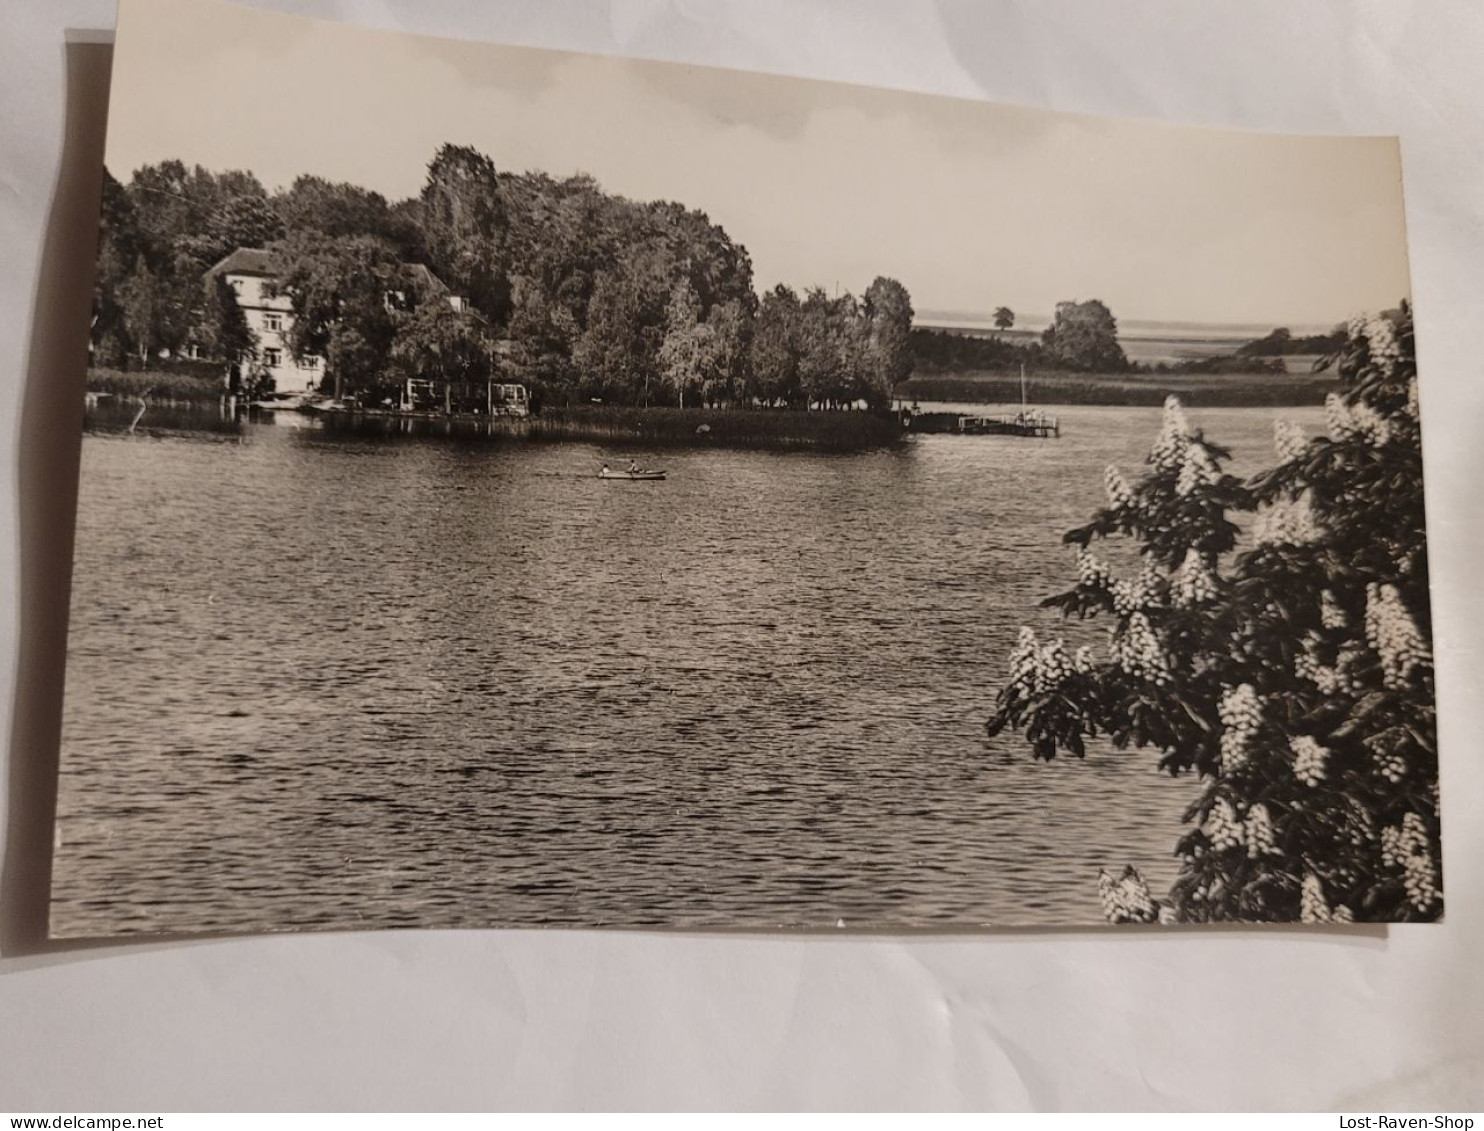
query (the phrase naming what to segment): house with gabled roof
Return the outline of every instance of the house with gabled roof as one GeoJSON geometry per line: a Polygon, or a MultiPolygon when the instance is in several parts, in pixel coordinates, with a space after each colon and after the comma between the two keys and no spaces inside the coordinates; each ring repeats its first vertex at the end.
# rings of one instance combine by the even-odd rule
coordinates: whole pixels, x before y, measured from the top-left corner
{"type": "MultiPolygon", "coordinates": [[[[319,390],[325,374],[325,360],[316,354],[295,358],[289,344],[294,316],[291,297],[274,289],[278,277],[270,253],[266,249],[243,247],[234,250],[206,271],[206,281],[225,278],[258,344],[260,368],[272,378],[276,395],[298,396],[319,390]]],[[[456,312],[473,314],[464,297],[453,293],[424,263],[404,263],[406,281],[419,303],[435,298],[442,299],[456,312]]],[[[406,307],[409,296],[403,291],[387,292],[387,304],[406,307]]]]}
{"type": "Polygon", "coordinates": [[[316,390],[325,370],[324,359],[315,354],[295,359],[289,345],[289,334],[295,317],[289,295],[274,292],[273,285],[277,278],[270,253],[264,249],[243,247],[236,249],[206,271],[207,281],[222,277],[231,288],[237,303],[257,341],[260,367],[273,381],[275,391],[280,394],[303,394],[316,390]]]}

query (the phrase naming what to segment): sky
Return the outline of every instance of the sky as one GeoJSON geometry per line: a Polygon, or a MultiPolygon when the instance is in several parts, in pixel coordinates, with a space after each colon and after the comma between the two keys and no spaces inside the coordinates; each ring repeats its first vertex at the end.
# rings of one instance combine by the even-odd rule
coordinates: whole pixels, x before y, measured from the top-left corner
{"type": "Polygon", "coordinates": [[[905,283],[919,312],[988,312],[1001,305],[1044,316],[1061,300],[1102,298],[1121,319],[1316,327],[1389,306],[1409,293],[1399,153],[1395,138],[1307,137],[1206,129],[1056,113],[980,102],[723,70],[410,36],[200,0],[120,0],[105,162],[120,180],[143,164],[174,158],[213,169],[250,169],[271,189],[306,173],[357,183],[397,200],[419,191],[429,159],[443,142],[471,145],[492,157],[498,170],[592,174],[606,189],[638,200],[669,199],[702,210],[751,252],[758,290],[782,283],[861,292],[879,274],[905,283]]]}

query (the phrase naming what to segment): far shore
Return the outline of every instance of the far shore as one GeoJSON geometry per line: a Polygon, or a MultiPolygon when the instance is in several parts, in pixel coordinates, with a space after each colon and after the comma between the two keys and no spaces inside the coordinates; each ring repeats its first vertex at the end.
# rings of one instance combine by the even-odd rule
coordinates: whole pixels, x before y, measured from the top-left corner
{"type": "MultiPolygon", "coordinates": [[[[1172,393],[1191,407],[1286,407],[1322,404],[1336,386],[1331,373],[1178,374],[1174,373],[1142,373],[1100,374],[1027,372],[1026,400],[1038,405],[1159,405],[1172,393]]],[[[224,392],[219,379],[172,371],[89,369],[86,388],[90,394],[109,394],[131,400],[146,396],[154,403],[218,404],[224,392]]],[[[904,403],[927,402],[1019,406],[1023,395],[1019,374],[972,372],[946,374],[917,374],[895,389],[895,397],[904,403]]],[[[827,413],[796,413],[767,409],[678,409],[612,405],[592,407],[624,415],[623,431],[633,426],[637,414],[653,418],[659,431],[674,435],[679,420],[666,414],[701,412],[690,427],[708,423],[715,429],[718,421],[741,424],[739,415],[768,417],[836,415],[827,413]]],[[[583,413],[591,406],[547,407],[543,416],[556,412],[583,413]]]]}
{"type": "MultiPolygon", "coordinates": [[[[1113,405],[1140,406],[1159,405],[1172,393],[1191,407],[1288,407],[1320,404],[1337,387],[1332,373],[1191,374],[1141,372],[1112,374],[1054,373],[1027,373],[1025,395],[1029,403],[1041,405],[1113,405]]],[[[896,389],[896,396],[906,401],[1018,406],[1023,396],[1019,374],[971,372],[965,373],[915,375],[896,389]]]]}

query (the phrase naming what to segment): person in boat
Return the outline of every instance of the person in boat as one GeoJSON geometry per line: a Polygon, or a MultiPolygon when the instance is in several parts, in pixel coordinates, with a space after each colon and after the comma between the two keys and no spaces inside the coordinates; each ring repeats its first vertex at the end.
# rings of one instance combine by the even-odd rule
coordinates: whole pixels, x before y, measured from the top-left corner
{"type": "Polygon", "coordinates": [[[643,469],[638,464],[636,460],[631,459],[628,470],[630,474],[637,474],[641,473],[643,469]]]}
{"type": "Polygon", "coordinates": [[[601,468],[600,475],[606,476],[610,474],[610,468],[608,464],[604,463],[601,468]]]}

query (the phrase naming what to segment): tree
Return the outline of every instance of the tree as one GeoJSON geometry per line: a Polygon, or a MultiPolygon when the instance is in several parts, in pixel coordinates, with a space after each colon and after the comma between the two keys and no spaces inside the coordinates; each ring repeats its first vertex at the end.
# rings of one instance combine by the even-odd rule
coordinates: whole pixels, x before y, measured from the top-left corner
{"type": "Polygon", "coordinates": [[[126,366],[132,352],[122,301],[125,284],[143,254],[142,241],[132,203],[126,190],[105,168],[103,176],[98,259],[92,325],[92,341],[98,361],[126,366]]]}
{"type": "Polygon", "coordinates": [[[666,331],[658,356],[660,375],[666,386],[674,391],[679,405],[684,408],[686,388],[697,385],[704,395],[709,388],[713,393],[721,370],[721,348],[715,328],[699,320],[700,300],[690,283],[683,280],[675,286],[667,311],[666,331]]]}
{"type": "Polygon", "coordinates": [[[230,371],[235,369],[240,383],[246,378],[258,356],[257,337],[252,330],[231,286],[222,275],[213,275],[205,285],[205,300],[200,309],[200,315],[189,336],[205,355],[225,362],[230,371]]]}
{"type": "Polygon", "coordinates": [[[420,199],[420,224],[430,266],[443,281],[468,298],[472,305],[492,322],[504,322],[510,297],[504,252],[506,221],[494,162],[472,148],[444,144],[431,161],[420,199]]]}
{"type": "Polygon", "coordinates": [[[475,315],[454,310],[448,303],[436,299],[422,304],[399,326],[390,353],[391,363],[405,376],[428,380],[458,382],[483,382],[493,375],[492,344],[475,315]]]}
{"type": "Polygon", "coordinates": [[[887,277],[877,277],[867,289],[863,297],[862,311],[867,323],[869,354],[864,395],[871,408],[889,408],[894,389],[911,375],[914,363],[911,347],[913,311],[909,294],[901,282],[887,277]]]}
{"type": "Polygon", "coordinates": [[[626,271],[604,271],[597,274],[588,313],[587,325],[574,350],[573,359],[582,380],[584,395],[635,404],[659,375],[657,355],[661,330],[655,323],[644,293],[626,271]]]}
{"type": "Polygon", "coordinates": [[[783,404],[793,406],[801,400],[799,333],[802,316],[798,296],[792,289],[780,284],[763,296],[757,316],[750,351],[750,394],[769,405],[783,404]]]}
{"type": "Polygon", "coordinates": [[[798,327],[799,380],[805,403],[817,403],[828,407],[848,405],[866,392],[869,370],[867,324],[854,297],[847,293],[831,299],[821,288],[812,288],[801,303],[798,327]]]}
{"type": "MultiPolygon", "coordinates": [[[[1308,439],[1291,423],[1276,426],[1277,465],[1243,482],[1221,471],[1228,454],[1190,426],[1172,397],[1144,479],[1132,486],[1112,467],[1106,477],[1109,505],[1065,539],[1080,547],[1077,586],[1043,603],[1074,617],[1110,616],[1114,623],[1106,660],[1023,630],[988,730],[1022,729],[1037,757],[1084,753],[1085,741],[1107,735],[1119,747],[1155,748],[1168,773],[1196,772],[1209,783],[1186,817],[1194,826],[1176,845],[1182,866],[1163,913],[1178,919],[1313,921],[1432,919],[1442,914],[1435,709],[1415,360],[1410,310],[1353,324],[1337,363],[1342,387],[1326,404],[1329,435],[1308,439]],[[1087,548],[1096,538],[1133,538],[1145,563],[1137,578],[1121,580],[1087,548]],[[1234,514],[1256,516],[1252,545],[1240,553],[1234,514]]],[[[1152,920],[1162,910],[1133,869],[1100,880],[1106,913],[1113,921],[1152,920]]]]}
{"type": "Polygon", "coordinates": [[[1007,331],[1014,326],[1016,317],[1014,312],[1006,306],[1000,306],[995,310],[993,315],[994,325],[1001,331],[1007,331]]]}
{"type": "Polygon", "coordinates": [[[753,325],[753,317],[740,300],[730,299],[713,306],[705,323],[714,336],[715,357],[703,395],[709,403],[738,403],[747,396],[748,374],[753,325]]]}
{"type": "Polygon", "coordinates": [[[337,396],[381,388],[400,316],[412,305],[402,262],[389,242],[372,236],[332,238],[313,231],[296,232],[270,248],[278,271],[277,288],[289,296],[294,314],[288,343],[295,357],[326,356],[337,396]]]}
{"type": "Polygon", "coordinates": [[[1084,302],[1058,302],[1052,324],[1043,332],[1042,343],[1047,353],[1054,361],[1073,369],[1087,371],[1120,372],[1128,369],[1128,360],[1118,340],[1116,321],[1107,306],[1097,299],[1084,302]]]}
{"type": "Polygon", "coordinates": [[[120,288],[118,302],[124,335],[132,352],[143,367],[163,346],[162,324],[164,313],[160,283],[141,258],[120,288]]]}
{"type": "Polygon", "coordinates": [[[229,197],[211,216],[208,231],[215,244],[214,254],[208,257],[214,261],[240,247],[264,247],[285,235],[285,225],[265,196],[260,194],[243,194],[229,197]]]}
{"type": "Polygon", "coordinates": [[[272,198],[271,203],[283,226],[292,231],[312,230],[331,236],[376,235],[392,240],[401,226],[394,218],[385,198],[380,194],[349,183],[332,182],[318,176],[299,175],[287,190],[282,190],[272,198]]]}

